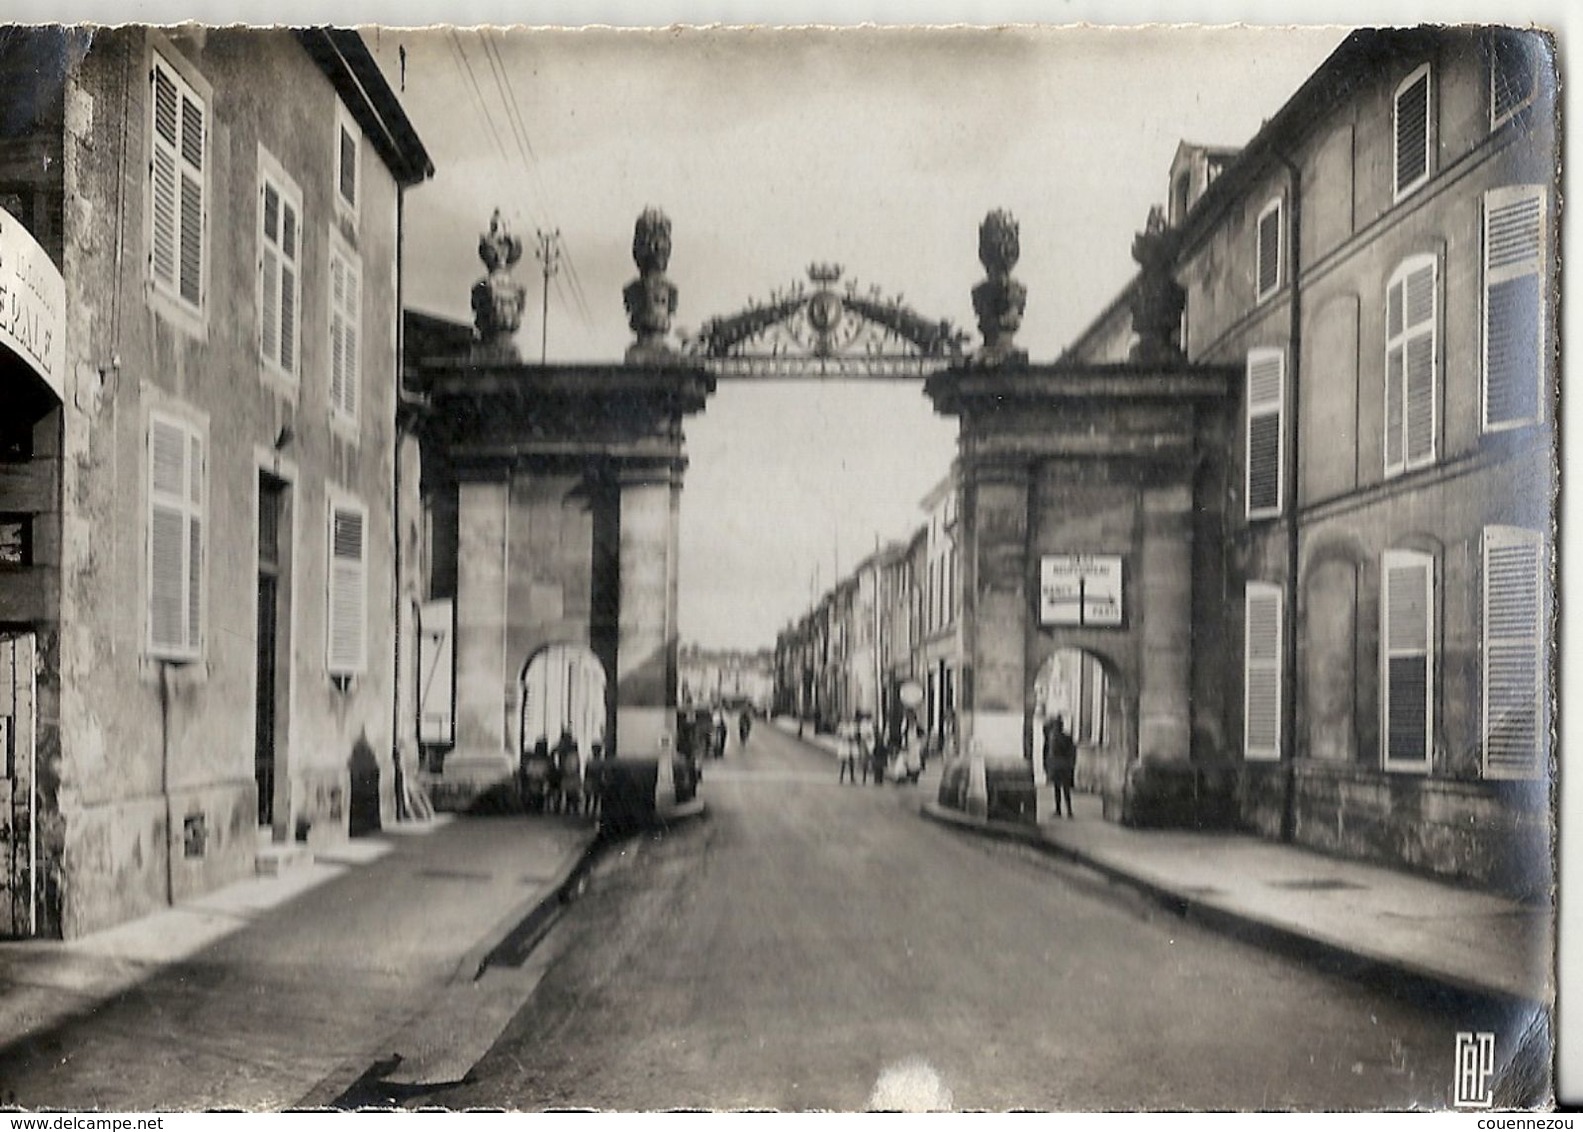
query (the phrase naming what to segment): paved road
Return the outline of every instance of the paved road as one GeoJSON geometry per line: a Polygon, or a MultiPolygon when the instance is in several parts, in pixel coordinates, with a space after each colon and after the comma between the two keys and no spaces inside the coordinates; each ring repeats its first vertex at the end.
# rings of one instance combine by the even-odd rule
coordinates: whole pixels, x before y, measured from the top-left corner
{"type": "Polygon", "coordinates": [[[1449,1101],[1455,1031],[1491,1025],[1459,1003],[1446,1015],[1187,924],[1079,870],[935,826],[917,816],[917,787],[838,786],[832,759],[771,727],[759,726],[744,751],[733,737],[726,759],[705,769],[708,819],[633,843],[603,860],[585,896],[545,943],[557,952],[539,989],[464,1085],[405,1101],[458,1107],[650,1109],[676,1107],[795,1109],[936,1106],[977,1109],[1301,1109],[1445,1107],[1449,1101]]]}

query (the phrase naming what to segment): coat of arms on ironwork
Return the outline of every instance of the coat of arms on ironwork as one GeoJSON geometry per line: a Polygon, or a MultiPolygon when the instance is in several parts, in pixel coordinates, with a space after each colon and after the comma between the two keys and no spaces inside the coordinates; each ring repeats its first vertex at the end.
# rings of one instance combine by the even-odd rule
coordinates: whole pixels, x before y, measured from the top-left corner
{"type": "Polygon", "coordinates": [[[715,371],[747,375],[910,376],[942,369],[961,360],[966,336],[945,320],[930,320],[905,305],[901,295],[887,298],[876,285],[863,291],[855,280],[841,281],[845,270],[838,264],[819,262],[808,265],[807,279],[771,293],[768,303],[753,301],[739,314],[707,321],[687,346],[690,353],[715,371]]]}

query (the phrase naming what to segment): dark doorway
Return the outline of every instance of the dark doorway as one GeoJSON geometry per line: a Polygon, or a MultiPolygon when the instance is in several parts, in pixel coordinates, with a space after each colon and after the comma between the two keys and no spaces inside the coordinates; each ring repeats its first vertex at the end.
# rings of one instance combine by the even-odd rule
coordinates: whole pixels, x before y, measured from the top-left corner
{"type": "Polygon", "coordinates": [[[255,777],[257,784],[259,826],[273,826],[275,813],[276,759],[280,593],[282,553],[281,538],[285,483],[262,474],[259,481],[257,649],[256,672],[255,777]]]}

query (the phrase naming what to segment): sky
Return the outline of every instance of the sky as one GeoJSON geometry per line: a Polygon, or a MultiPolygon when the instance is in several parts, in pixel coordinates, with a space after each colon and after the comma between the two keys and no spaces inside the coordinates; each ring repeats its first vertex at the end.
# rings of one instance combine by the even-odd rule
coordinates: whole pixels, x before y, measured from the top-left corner
{"type": "MultiPolygon", "coordinates": [[[[518,345],[527,360],[615,361],[630,341],[620,290],[637,273],[630,252],[634,219],[647,206],[661,207],[674,224],[669,276],[680,291],[674,328],[685,332],[804,278],[810,262],[836,262],[850,278],[977,335],[969,293],[984,274],[976,256],[978,224],[991,209],[1007,208],[1020,223],[1022,257],[1015,273],[1029,291],[1020,342],[1035,360],[1052,360],[1131,278],[1130,239],[1165,192],[1169,163],[1180,140],[1242,145],[1343,37],[1341,28],[1311,29],[1102,29],[371,30],[364,33],[430,151],[438,172],[407,198],[406,302],[415,308],[470,322],[469,288],[482,274],[476,239],[497,207],[528,248],[515,274],[530,296],[518,345]],[[563,260],[549,287],[546,336],[536,233],[558,230],[563,260]]],[[[682,500],[680,624],[683,640],[711,647],[760,648],[879,544],[908,537],[925,519],[918,502],[950,470],[957,422],[935,414],[918,381],[766,382],[722,379],[705,412],[685,423],[689,463],[682,500]]]]}

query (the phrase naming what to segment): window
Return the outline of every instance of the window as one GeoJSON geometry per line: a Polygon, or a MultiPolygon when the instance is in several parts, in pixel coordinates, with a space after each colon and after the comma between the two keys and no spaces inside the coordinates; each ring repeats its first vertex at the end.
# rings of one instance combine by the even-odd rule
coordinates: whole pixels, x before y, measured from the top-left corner
{"type": "Polygon", "coordinates": [[[300,303],[300,264],[301,214],[300,195],[284,176],[267,172],[260,176],[259,285],[260,328],[260,353],[268,367],[293,378],[299,370],[298,330],[300,303]]]}
{"type": "Polygon", "coordinates": [[[1284,378],[1284,351],[1278,348],[1250,350],[1247,362],[1247,440],[1246,499],[1247,519],[1271,517],[1280,514],[1282,503],[1284,442],[1283,433],[1284,378]]]}
{"type": "Polygon", "coordinates": [[[1384,769],[1427,772],[1431,764],[1434,598],[1434,562],[1428,555],[1410,551],[1395,550],[1384,553],[1382,564],[1381,643],[1384,769]]]}
{"type": "Polygon", "coordinates": [[[155,286],[195,312],[203,311],[204,238],[206,195],[205,102],[159,53],[153,55],[151,73],[151,191],[150,195],[151,271],[155,286]]]}
{"type": "Polygon", "coordinates": [[[1486,778],[1515,778],[1536,776],[1546,772],[1543,756],[1545,675],[1546,671],[1543,538],[1540,532],[1506,527],[1487,527],[1483,539],[1483,625],[1482,718],[1483,773],[1486,778]]]}
{"type": "Polygon", "coordinates": [[[1419,255],[1404,262],[1393,275],[1387,288],[1384,467],[1386,475],[1394,475],[1435,461],[1437,421],[1437,312],[1436,257],[1419,255]]]}
{"type": "Polygon", "coordinates": [[[339,420],[355,427],[358,419],[360,300],[360,272],[354,257],[339,249],[332,247],[330,259],[331,279],[330,344],[331,366],[330,403],[332,420],[339,420]]]}
{"type": "Polygon", "coordinates": [[[202,649],[202,579],[204,559],[204,467],[202,438],[191,425],[172,417],[156,414],[150,417],[148,439],[149,486],[147,519],[148,571],[147,614],[149,653],[159,658],[180,660],[197,659],[202,649]]]}
{"type": "Polygon", "coordinates": [[[366,512],[359,503],[348,501],[333,503],[330,514],[327,637],[327,665],[331,676],[350,676],[364,671],[366,656],[366,512]]]}
{"type": "Polygon", "coordinates": [[[335,158],[337,202],[355,224],[358,201],[360,169],[359,130],[345,107],[338,104],[336,119],[335,158]]]}
{"type": "Polygon", "coordinates": [[[1432,141],[1431,122],[1431,70],[1427,63],[1415,70],[1396,90],[1394,102],[1394,197],[1399,200],[1426,182],[1429,176],[1432,141]]]}
{"type": "Polygon", "coordinates": [[[1544,370],[1545,319],[1543,263],[1546,240],[1546,192],[1542,186],[1524,185],[1495,189],[1485,195],[1484,257],[1483,428],[1492,431],[1537,421],[1543,418],[1542,391],[1544,370]]]}
{"type": "Polygon", "coordinates": [[[1274,760],[1280,758],[1281,734],[1283,591],[1279,586],[1249,581],[1245,588],[1244,733],[1244,755],[1247,760],[1274,760]]]}
{"type": "Polygon", "coordinates": [[[1262,301],[1277,291],[1282,282],[1282,209],[1280,199],[1272,201],[1260,212],[1257,225],[1256,264],[1256,278],[1257,300],[1262,301]]]}
{"type": "Polygon", "coordinates": [[[1492,33],[1488,48],[1490,127],[1492,132],[1534,101],[1539,84],[1540,38],[1533,33],[1511,30],[1498,30],[1492,33]]]}

